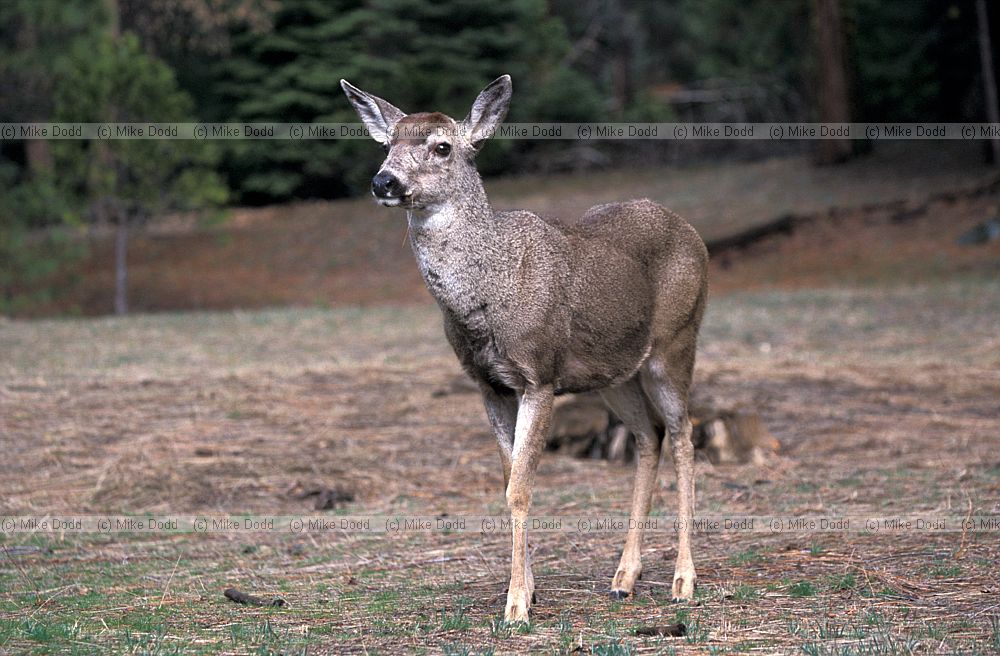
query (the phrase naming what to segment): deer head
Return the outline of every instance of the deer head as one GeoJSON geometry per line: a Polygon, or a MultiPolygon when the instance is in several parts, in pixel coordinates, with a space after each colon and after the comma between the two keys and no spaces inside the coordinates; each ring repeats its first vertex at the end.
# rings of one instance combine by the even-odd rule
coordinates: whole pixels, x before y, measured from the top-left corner
{"type": "Polygon", "coordinates": [[[510,75],[503,75],[490,84],[478,95],[467,117],[460,122],[440,112],[406,114],[387,101],[359,89],[342,79],[341,86],[374,140],[382,144],[387,156],[372,181],[372,195],[384,206],[402,206],[409,209],[432,211],[446,204],[455,197],[481,188],[474,161],[476,155],[506,115],[512,92],[510,75]]]}

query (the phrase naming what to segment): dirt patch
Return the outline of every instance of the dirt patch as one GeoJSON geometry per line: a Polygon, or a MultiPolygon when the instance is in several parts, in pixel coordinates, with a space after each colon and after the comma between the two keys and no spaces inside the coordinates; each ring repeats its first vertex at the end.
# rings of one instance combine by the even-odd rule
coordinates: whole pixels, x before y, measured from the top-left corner
{"type": "Polygon", "coordinates": [[[972,274],[990,278],[1000,273],[1000,240],[968,245],[959,244],[960,237],[986,220],[1000,216],[1000,196],[989,187],[985,193],[949,195],[922,205],[891,204],[856,210],[832,210],[814,216],[791,217],[774,225],[775,229],[751,235],[740,244],[729,242],[721,243],[712,261],[711,283],[713,292],[719,294],[750,288],[803,288],[837,285],[877,285],[904,280],[912,283],[933,281],[972,274]]]}

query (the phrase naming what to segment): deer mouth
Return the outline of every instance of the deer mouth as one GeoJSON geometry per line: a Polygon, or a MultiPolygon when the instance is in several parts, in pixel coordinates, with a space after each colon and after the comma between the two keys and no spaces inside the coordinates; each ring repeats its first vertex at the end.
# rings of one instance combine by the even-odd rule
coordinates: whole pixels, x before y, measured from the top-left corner
{"type": "Polygon", "coordinates": [[[378,202],[378,204],[384,207],[398,207],[401,205],[413,205],[413,194],[406,194],[402,196],[376,196],[375,198],[378,202]]]}
{"type": "Polygon", "coordinates": [[[399,196],[376,196],[376,201],[381,205],[387,207],[397,207],[401,206],[414,207],[412,191],[407,193],[399,196]]]}

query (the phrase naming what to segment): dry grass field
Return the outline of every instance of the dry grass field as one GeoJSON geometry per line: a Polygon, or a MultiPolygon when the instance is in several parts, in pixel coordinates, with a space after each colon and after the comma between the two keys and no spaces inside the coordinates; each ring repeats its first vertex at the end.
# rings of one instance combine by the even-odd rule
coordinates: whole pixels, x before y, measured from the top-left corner
{"type": "MultiPolygon", "coordinates": [[[[0,571],[0,651],[40,653],[373,653],[430,652],[671,653],[675,652],[994,653],[1000,646],[997,533],[704,533],[694,538],[700,578],[696,601],[677,605],[668,599],[674,540],[669,530],[649,534],[645,548],[646,571],[634,599],[612,603],[605,594],[623,536],[534,532],[532,545],[539,599],[531,626],[508,627],[501,622],[509,542],[502,534],[464,533],[363,534],[346,532],[296,534],[280,531],[242,534],[6,534],[0,571]],[[281,609],[235,605],[222,596],[226,587],[288,601],[281,609]],[[636,628],[675,622],[687,625],[685,637],[636,637],[636,628]]],[[[296,490],[325,487],[351,492],[355,500],[324,514],[454,516],[502,513],[501,475],[477,397],[464,393],[442,394],[457,371],[439,333],[435,308],[420,306],[340,310],[317,309],[2,323],[0,430],[5,463],[0,508],[4,515],[120,514],[321,515],[296,490]]],[[[768,515],[992,515],[1000,513],[998,304],[1000,284],[972,278],[916,287],[749,292],[713,299],[702,343],[697,383],[757,408],[785,449],[764,465],[699,466],[699,514],[768,515]]],[[[624,466],[547,454],[541,468],[535,505],[538,515],[626,515],[630,470],[624,466]]],[[[668,460],[654,501],[658,514],[671,514],[675,492],[668,460]]]]}
{"type": "MultiPolygon", "coordinates": [[[[615,603],[606,594],[625,535],[596,532],[533,532],[529,536],[539,599],[528,626],[502,623],[510,539],[501,532],[180,532],[97,533],[6,531],[0,532],[0,653],[159,654],[475,653],[632,654],[648,653],[987,654],[1000,652],[1000,531],[698,531],[693,539],[700,586],[689,604],[669,599],[675,540],[670,529],[647,534],[644,573],[633,598],[615,603]],[[228,588],[287,603],[279,608],[235,604],[222,594],[228,588]],[[683,637],[641,635],[647,627],[684,623],[683,637]]],[[[452,384],[459,370],[444,340],[437,310],[421,296],[376,305],[377,284],[352,297],[367,305],[149,314],[130,317],[0,321],[0,516],[116,515],[456,517],[503,514],[502,476],[479,398],[452,384]],[[351,496],[331,509],[315,510],[319,489],[351,496]]],[[[713,263],[713,290],[699,351],[696,385],[759,413],[783,449],[759,465],[697,465],[699,516],[1000,516],[1000,246],[957,247],[955,236],[998,211],[1000,196],[989,193],[933,202],[903,216],[893,209],[795,210],[819,217],[791,235],[774,236],[713,263]]],[[[548,453],[539,471],[533,510],[539,516],[626,516],[632,468],[548,453]]],[[[676,492],[668,456],[653,501],[657,517],[673,514],[676,492]]],[[[370,227],[355,222],[342,226],[359,245],[370,227]]],[[[398,271],[416,269],[401,248],[398,271]]],[[[295,259],[292,247],[272,253],[277,258],[295,259]]]]}

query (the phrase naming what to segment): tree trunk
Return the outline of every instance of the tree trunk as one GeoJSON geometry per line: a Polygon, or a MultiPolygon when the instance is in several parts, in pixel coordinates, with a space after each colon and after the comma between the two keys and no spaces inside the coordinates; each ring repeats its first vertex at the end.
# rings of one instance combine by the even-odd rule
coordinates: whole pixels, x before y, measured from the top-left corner
{"type": "MultiPolygon", "coordinates": [[[[976,0],[979,43],[983,83],[986,101],[987,121],[994,124],[1000,123],[1000,108],[998,104],[997,88],[993,64],[991,40],[987,9],[985,0],[976,0]]],[[[992,163],[1000,166],[1000,138],[994,137],[991,140],[992,163]]]]}
{"type": "MultiPolygon", "coordinates": [[[[846,123],[850,121],[850,101],[846,70],[843,22],[839,0],[813,0],[819,62],[818,99],[818,120],[825,123],[846,123]]],[[[843,162],[851,156],[853,147],[850,139],[822,139],[816,142],[815,161],[822,165],[843,162]]]]}
{"type": "MultiPolygon", "coordinates": [[[[49,141],[40,139],[27,139],[25,143],[25,157],[29,173],[33,179],[44,176],[52,171],[53,163],[49,141]]],[[[46,83],[40,77],[36,71],[23,81],[24,85],[22,91],[29,100],[31,107],[26,115],[20,117],[36,122],[42,122],[50,117],[37,120],[37,114],[45,114],[49,110],[44,106],[51,104],[44,101],[49,94],[46,83]]],[[[35,52],[38,47],[38,27],[32,20],[25,20],[16,36],[18,50],[23,53],[35,52]]]]}
{"type": "MultiPolygon", "coordinates": [[[[123,316],[128,313],[128,279],[127,256],[129,212],[120,207],[116,207],[115,262],[115,286],[114,307],[116,315],[123,316]]],[[[108,13],[108,31],[113,40],[117,42],[120,38],[120,11],[118,0],[104,0],[105,6],[108,13]]],[[[101,142],[99,156],[110,164],[114,158],[101,142]]],[[[113,104],[109,109],[108,116],[111,121],[118,121],[117,107],[113,104]]]]}
{"type": "Polygon", "coordinates": [[[120,211],[117,216],[115,242],[115,288],[114,307],[116,315],[123,316],[128,313],[127,272],[128,214],[120,211]]]}
{"type": "Polygon", "coordinates": [[[120,27],[121,17],[119,4],[118,0],[104,0],[105,9],[108,13],[108,23],[107,28],[110,35],[117,40],[120,35],[120,27]]]}
{"type": "Polygon", "coordinates": [[[50,145],[48,141],[43,139],[30,139],[25,141],[25,154],[28,170],[33,178],[43,177],[51,172],[53,168],[53,162],[50,145]]]}

